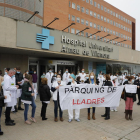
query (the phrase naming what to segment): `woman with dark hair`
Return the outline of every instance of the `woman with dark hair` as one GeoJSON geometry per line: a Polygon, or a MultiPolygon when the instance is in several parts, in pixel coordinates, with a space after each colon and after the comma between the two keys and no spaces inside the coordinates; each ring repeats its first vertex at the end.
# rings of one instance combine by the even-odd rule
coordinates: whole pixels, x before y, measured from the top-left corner
{"type": "MultiPolygon", "coordinates": [[[[94,73],[92,71],[89,76],[89,78],[86,83],[96,85],[96,77],[94,73]]],[[[95,120],[96,119],[95,116],[95,109],[97,108],[93,107],[92,108],[92,119],[95,120]]],[[[88,108],[88,120],[90,120],[90,108],[88,108]]]]}
{"type": "Polygon", "coordinates": [[[35,113],[36,107],[34,96],[35,95],[33,89],[32,83],[32,79],[31,75],[25,74],[24,83],[22,86],[22,91],[21,100],[24,104],[25,107],[24,114],[25,123],[31,125],[31,123],[28,119],[28,115],[29,105],[33,106],[32,107],[32,114],[30,118],[30,120],[34,122],[35,124],[36,122],[36,121],[34,117],[35,117],[35,113]]]}
{"type": "Polygon", "coordinates": [[[47,120],[46,115],[46,110],[47,106],[50,102],[51,95],[49,86],[47,84],[47,78],[42,78],[41,80],[41,84],[39,88],[40,97],[40,101],[42,101],[42,105],[41,114],[42,120],[47,120]]]}
{"type": "Polygon", "coordinates": [[[63,121],[63,113],[60,106],[59,95],[59,87],[62,86],[66,85],[65,82],[64,83],[61,79],[61,75],[58,74],[56,80],[52,85],[51,90],[53,93],[54,108],[54,117],[55,115],[54,120],[56,122],[58,122],[58,117],[57,119],[58,113],[58,108],[59,106],[59,111],[60,121],[63,121]]]}
{"type": "Polygon", "coordinates": [[[77,84],[80,84],[80,77],[79,75],[76,79],[77,84]]]}
{"type": "MultiPolygon", "coordinates": [[[[133,105],[136,100],[136,94],[134,93],[129,93],[125,91],[124,95],[125,105],[125,119],[127,120],[131,119],[129,120],[133,120],[132,115],[133,109],[133,105]],[[129,118],[128,116],[129,114],[129,118]]],[[[134,85],[134,78],[135,77],[132,76],[128,77],[128,81],[125,81],[123,85],[127,84],[128,85],[134,85]]]]}
{"type": "MultiPolygon", "coordinates": [[[[105,107],[105,114],[103,115],[101,115],[101,117],[105,117],[105,121],[106,120],[110,119],[110,107],[105,107]]],[[[112,82],[111,81],[110,77],[107,73],[106,78],[105,82],[104,85],[105,86],[113,86],[112,82]]]]}

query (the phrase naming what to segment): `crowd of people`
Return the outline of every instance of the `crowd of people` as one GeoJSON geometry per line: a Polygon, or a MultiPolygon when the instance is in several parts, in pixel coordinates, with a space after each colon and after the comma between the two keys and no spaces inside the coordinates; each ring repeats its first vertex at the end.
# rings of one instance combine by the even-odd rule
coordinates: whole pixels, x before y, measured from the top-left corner
{"type": "MultiPolygon", "coordinates": [[[[2,76],[2,71],[0,71],[0,120],[2,113],[2,109],[5,105],[5,125],[9,126],[13,126],[16,124],[14,119],[13,121],[10,115],[12,111],[13,112],[24,111],[24,119],[25,123],[29,125],[33,122],[36,123],[35,115],[36,107],[35,101],[37,94],[39,94],[42,105],[40,116],[41,116],[43,121],[47,120],[46,113],[47,106],[50,103],[51,97],[54,103],[54,121],[57,122],[58,120],[58,107],[59,109],[59,113],[60,121],[63,121],[63,112],[61,109],[59,97],[59,86],[71,85],[84,84],[89,84],[103,86],[119,86],[127,84],[128,85],[137,85],[137,89],[138,97],[139,102],[136,104],[140,105],[140,74],[134,74],[136,73],[131,74],[126,72],[122,74],[121,72],[114,75],[112,74],[104,74],[101,70],[97,77],[94,72],[89,73],[85,73],[85,70],[83,69],[75,75],[74,71],[71,74],[67,68],[63,75],[59,72],[58,74],[57,72],[53,73],[51,67],[47,73],[43,72],[43,74],[41,77],[41,84],[37,87],[37,74],[35,70],[32,74],[27,70],[23,75],[19,67],[12,69],[6,67],[4,76],[2,76]],[[28,111],[31,104],[32,110],[30,119],[28,119],[28,111]],[[4,102],[8,97],[8,93],[11,97],[10,102],[4,102]],[[24,109],[20,107],[23,102],[24,106],[24,109]]],[[[133,104],[136,100],[136,94],[128,93],[124,90],[121,97],[125,100],[125,120],[133,120],[132,115],[133,108],[133,104]]],[[[68,110],[68,122],[71,123],[74,117],[76,122],[80,122],[80,109],[75,109],[75,118],[72,110],[68,110]]],[[[117,111],[117,107],[105,107],[105,114],[100,116],[105,117],[105,121],[106,120],[110,119],[110,111],[117,111]]],[[[96,108],[92,106],[92,119],[95,120],[95,114],[96,108]]],[[[90,115],[91,108],[87,108],[87,119],[90,120],[91,113],[90,115]]],[[[4,135],[1,129],[1,124],[0,126],[0,135],[4,135]]]]}

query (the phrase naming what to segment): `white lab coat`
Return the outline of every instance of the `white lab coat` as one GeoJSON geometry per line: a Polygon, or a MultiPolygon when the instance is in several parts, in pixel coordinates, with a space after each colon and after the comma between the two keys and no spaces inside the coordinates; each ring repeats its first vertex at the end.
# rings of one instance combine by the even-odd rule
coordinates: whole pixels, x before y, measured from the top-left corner
{"type": "Polygon", "coordinates": [[[51,73],[50,72],[46,73],[46,74],[45,78],[46,77],[48,81],[48,85],[50,88],[50,90],[52,85],[51,81],[52,77],[54,74],[55,73],[51,73]]]}
{"type": "MultiPolygon", "coordinates": [[[[75,119],[79,119],[80,115],[80,109],[75,109],[75,119]]],[[[73,117],[73,109],[68,109],[69,120],[70,118],[72,121],[73,117]]],[[[75,83],[71,83],[72,87],[73,86],[77,85],[76,81],[75,83]]]]}
{"type": "Polygon", "coordinates": [[[83,81],[87,80],[86,79],[85,76],[86,78],[86,74],[84,73],[85,74],[79,73],[80,78],[81,76],[80,81],[84,80],[83,81]]]}
{"type": "MultiPolygon", "coordinates": [[[[57,101],[57,94],[59,89],[55,90],[53,93],[52,91],[53,96],[54,97],[52,97],[54,101],[57,101]]],[[[54,88],[58,86],[58,82],[56,80],[54,83],[53,81],[52,87],[54,88]]],[[[61,84],[59,85],[64,86],[67,84],[65,82],[61,81],[61,84]]]]}
{"type": "Polygon", "coordinates": [[[99,82],[99,86],[102,86],[103,84],[104,79],[105,80],[103,76],[104,75],[99,75],[98,78],[99,82]],[[100,76],[101,76],[101,77],[100,78],[100,76]]]}
{"type": "Polygon", "coordinates": [[[16,100],[15,102],[16,96],[17,86],[16,88],[15,83],[14,79],[15,81],[14,77],[13,79],[8,75],[4,77],[4,93],[6,91],[10,91],[11,97],[11,102],[9,102],[7,103],[7,107],[11,107],[16,105],[16,100]]]}
{"type": "Polygon", "coordinates": [[[66,71],[63,75],[63,81],[66,82],[67,85],[69,79],[70,73],[66,73],[66,71]]]}

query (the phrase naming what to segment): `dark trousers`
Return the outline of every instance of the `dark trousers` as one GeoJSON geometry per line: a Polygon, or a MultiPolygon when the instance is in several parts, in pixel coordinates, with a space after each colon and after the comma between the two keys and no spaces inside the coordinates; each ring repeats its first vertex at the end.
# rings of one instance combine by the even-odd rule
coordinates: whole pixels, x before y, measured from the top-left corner
{"type": "Polygon", "coordinates": [[[20,109],[21,105],[21,97],[19,97],[18,106],[20,109]]]}
{"type": "Polygon", "coordinates": [[[46,118],[46,109],[48,104],[43,102],[42,101],[42,105],[41,114],[42,118],[46,118]]]}
{"type": "Polygon", "coordinates": [[[105,114],[106,116],[110,116],[110,107],[105,107],[105,114]]]}
{"type": "MultiPolygon", "coordinates": [[[[92,108],[92,113],[95,113],[95,109],[97,108],[93,107],[92,108]]],[[[90,108],[88,108],[88,113],[90,113],[90,108]]]]}
{"type": "Polygon", "coordinates": [[[6,121],[7,122],[8,122],[12,119],[10,117],[11,109],[12,107],[6,107],[5,115],[6,121]]]}
{"type": "Polygon", "coordinates": [[[58,106],[59,108],[59,115],[61,119],[63,114],[63,113],[60,106],[59,100],[55,100],[57,101],[54,101],[54,114],[56,119],[58,115],[58,106]]]}
{"type": "Polygon", "coordinates": [[[138,92],[138,98],[139,102],[137,103],[140,103],[140,92],[138,92]]]}
{"type": "Polygon", "coordinates": [[[0,107],[0,133],[1,131],[1,117],[2,111],[2,107],[0,107]]]}

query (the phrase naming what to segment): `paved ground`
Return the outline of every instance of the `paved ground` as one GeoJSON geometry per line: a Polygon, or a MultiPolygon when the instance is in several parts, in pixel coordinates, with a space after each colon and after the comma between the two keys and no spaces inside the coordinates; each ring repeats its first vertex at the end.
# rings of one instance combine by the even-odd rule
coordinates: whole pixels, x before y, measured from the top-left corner
{"type": "MultiPolygon", "coordinates": [[[[87,120],[87,111],[86,109],[82,109],[80,115],[81,122],[79,122],[73,121],[72,123],[68,123],[68,115],[67,111],[64,111],[64,122],[54,122],[53,119],[54,119],[53,114],[53,102],[51,101],[52,102],[48,105],[47,114],[48,120],[46,121],[42,121],[40,115],[41,102],[37,98],[36,105],[37,103],[36,117],[37,123],[35,123],[29,126],[29,125],[24,124],[23,115],[23,111],[19,111],[18,113],[14,114],[12,114],[12,120],[13,118],[16,122],[16,126],[5,126],[4,123],[4,115],[2,115],[2,128],[5,134],[2,136],[0,136],[0,140],[92,140],[140,140],[140,106],[134,105],[133,121],[126,121],[124,118],[124,101],[122,100],[118,109],[118,112],[111,112],[111,119],[107,121],[100,117],[104,112],[104,108],[96,108],[96,120],[87,120]]],[[[30,111],[29,114],[30,116],[30,111]]]]}

